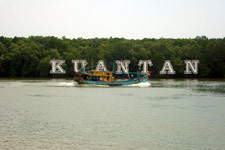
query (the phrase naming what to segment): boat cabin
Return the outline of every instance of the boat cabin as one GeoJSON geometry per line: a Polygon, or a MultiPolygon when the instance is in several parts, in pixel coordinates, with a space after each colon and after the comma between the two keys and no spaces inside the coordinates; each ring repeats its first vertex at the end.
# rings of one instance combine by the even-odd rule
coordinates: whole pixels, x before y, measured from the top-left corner
{"type": "Polygon", "coordinates": [[[113,73],[110,71],[100,71],[94,70],[86,74],[87,75],[89,76],[89,80],[96,81],[112,82],[114,81],[113,73]]]}

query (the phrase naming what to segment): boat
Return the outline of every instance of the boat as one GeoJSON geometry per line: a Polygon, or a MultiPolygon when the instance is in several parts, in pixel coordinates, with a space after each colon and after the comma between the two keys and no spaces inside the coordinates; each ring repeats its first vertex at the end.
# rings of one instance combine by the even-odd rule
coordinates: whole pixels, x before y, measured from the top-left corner
{"type": "Polygon", "coordinates": [[[125,79],[118,79],[116,76],[118,75],[110,71],[103,71],[93,70],[89,72],[79,72],[75,74],[74,81],[75,81],[79,84],[86,84],[103,85],[115,86],[126,85],[130,85],[135,84],[142,83],[147,81],[151,73],[151,71],[150,70],[148,74],[142,74],[139,72],[128,72],[127,74],[127,78],[125,79]]]}

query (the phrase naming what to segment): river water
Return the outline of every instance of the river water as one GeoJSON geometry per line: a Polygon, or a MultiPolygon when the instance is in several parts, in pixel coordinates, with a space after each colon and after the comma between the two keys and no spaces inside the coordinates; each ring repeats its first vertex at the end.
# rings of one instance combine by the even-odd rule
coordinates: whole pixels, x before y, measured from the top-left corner
{"type": "Polygon", "coordinates": [[[72,150],[76,149],[81,150],[90,150],[94,149],[99,150],[174,150],[225,150],[225,80],[177,80],[155,79],[138,85],[117,87],[100,86],[78,85],[71,80],[40,80],[28,79],[18,80],[0,79],[0,150],[49,150],[72,150]]]}

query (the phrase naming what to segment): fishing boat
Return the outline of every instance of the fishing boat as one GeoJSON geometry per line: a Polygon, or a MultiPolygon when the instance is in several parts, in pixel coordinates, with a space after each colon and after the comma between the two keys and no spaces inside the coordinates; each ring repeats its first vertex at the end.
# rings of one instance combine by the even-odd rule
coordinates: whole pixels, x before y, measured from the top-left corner
{"type": "Polygon", "coordinates": [[[75,74],[74,81],[75,81],[80,84],[87,84],[104,85],[114,86],[127,85],[137,84],[139,83],[146,82],[148,79],[151,73],[151,71],[147,74],[142,74],[139,72],[128,72],[127,74],[127,78],[125,79],[119,79],[116,74],[111,71],[101,71],[93,70],[89,72],[80,72],[75,74]]]}

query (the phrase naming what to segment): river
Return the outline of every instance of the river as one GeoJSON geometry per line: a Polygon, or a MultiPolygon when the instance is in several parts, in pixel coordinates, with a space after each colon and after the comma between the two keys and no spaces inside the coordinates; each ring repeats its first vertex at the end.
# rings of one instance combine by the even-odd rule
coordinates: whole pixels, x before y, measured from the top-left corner
{"type": "Polygon", "coordinates": [[[0,150],[50,150],[90,150],[94,149],[99,150],[184,150],[221,150],[225,149],[225,80],[169,79],[153,79],[139,85],[115,87],[86,85],[82,86],[78,85],[71,80],[57,79],[0,79],[0,150]]]}

